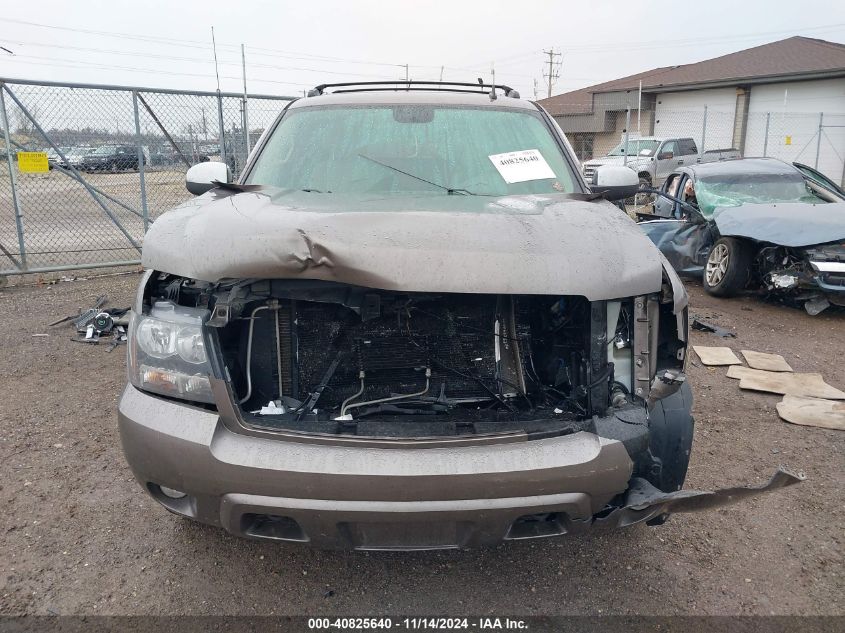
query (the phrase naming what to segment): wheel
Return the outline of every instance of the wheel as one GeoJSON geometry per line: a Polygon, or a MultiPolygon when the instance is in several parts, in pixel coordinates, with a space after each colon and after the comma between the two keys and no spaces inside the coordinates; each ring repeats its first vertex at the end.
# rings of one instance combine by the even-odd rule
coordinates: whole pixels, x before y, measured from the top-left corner
{"type": "Polygon", "coordinates": [[[749,281],[754,252],[750,244],[737,238],[723,237],[716,241],[708,256],[703,276],[703,287],[710,295],[725,297],[732,296],[743,290],[749,281]]]}

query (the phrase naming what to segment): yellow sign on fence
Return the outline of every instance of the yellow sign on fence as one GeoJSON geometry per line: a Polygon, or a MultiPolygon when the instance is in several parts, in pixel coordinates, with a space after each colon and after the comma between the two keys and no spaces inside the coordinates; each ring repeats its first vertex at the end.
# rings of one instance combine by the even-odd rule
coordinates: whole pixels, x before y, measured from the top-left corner
{"type": "Polygon", "coordinates": [[[43,152],[24,152],[22,151],[17,153],[19,171],[23,173],[44,173],[49,171],[49,166],[47,153],[43,152]]]}

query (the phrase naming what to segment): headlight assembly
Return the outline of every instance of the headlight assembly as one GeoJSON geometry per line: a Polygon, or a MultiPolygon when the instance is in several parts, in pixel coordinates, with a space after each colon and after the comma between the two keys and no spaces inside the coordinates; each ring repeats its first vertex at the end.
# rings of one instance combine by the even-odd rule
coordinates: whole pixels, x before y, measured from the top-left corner
{"type": "Polygon", "coordinates": [[[167,301],[157,301],[148,314],[133,314],[129,329],[128,344],[128,370],[130,382],[136,387],[146,391],[193,401],[213,403],[209,377],[211,372],[206,352],[202,326],[202,320],[207,310],[179,306],[167,301]]]}

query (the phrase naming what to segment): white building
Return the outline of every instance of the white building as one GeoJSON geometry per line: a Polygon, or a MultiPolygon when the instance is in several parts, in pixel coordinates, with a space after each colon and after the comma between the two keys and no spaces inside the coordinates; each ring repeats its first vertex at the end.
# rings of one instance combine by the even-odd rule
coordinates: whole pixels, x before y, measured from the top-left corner
{"type": "Polygon", "coordinates": [[[645,135],[694,137],[700,149],[738,148],[745,156],[771,156],[816,167],[836,182],[845,183],[845,45],[806,37],[794,37],[693,64],[663,67],[539,101],[558,122],[583,160],[602,155],[619,142],[628,122],[628,132],[645,135]]]}

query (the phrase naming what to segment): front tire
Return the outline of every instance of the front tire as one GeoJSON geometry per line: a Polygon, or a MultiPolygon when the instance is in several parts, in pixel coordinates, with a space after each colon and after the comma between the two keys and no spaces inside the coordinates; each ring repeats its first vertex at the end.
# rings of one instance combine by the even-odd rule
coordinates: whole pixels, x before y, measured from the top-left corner
{"type": "Polygon", "coordinates": [[[747,242],[736,238],[724,237],[716,241],[709,253],[703,275],[703,284],[705,291],[714,296],[725,297],[734,296],[744,289],[749,282],[754,253],[752,246],[747,242]]]}

